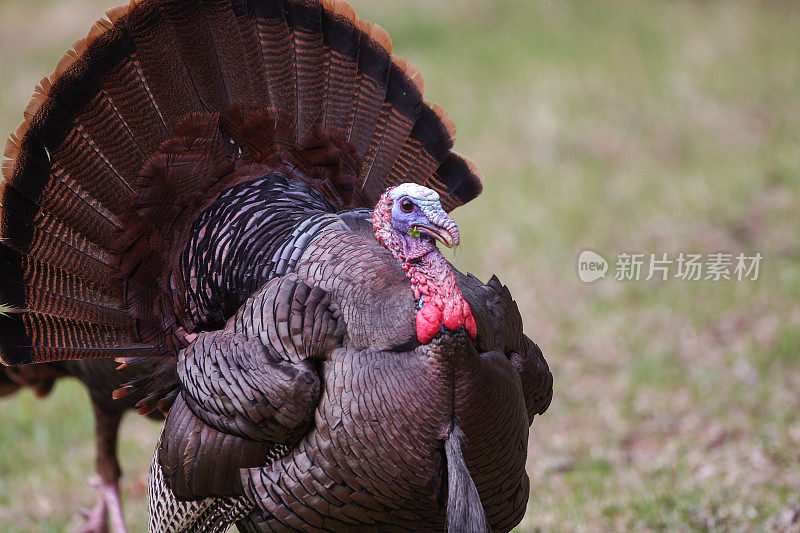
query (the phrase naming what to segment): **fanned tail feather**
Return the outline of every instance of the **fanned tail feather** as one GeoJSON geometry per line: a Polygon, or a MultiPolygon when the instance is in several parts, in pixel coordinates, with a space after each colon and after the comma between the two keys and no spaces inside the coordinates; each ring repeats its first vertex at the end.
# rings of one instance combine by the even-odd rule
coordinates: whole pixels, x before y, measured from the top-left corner
{"type": "Polygon", "coordinates": [[[439,106],[422,100],[423,79],[414,67],[394,54],[389,36],[380,26],[360,21],[344,0],[135,0],[128,6],[111,9],[63,56],[52,75],[41,80],[23,114],[25,120],[6,142],[0,189],[0,302],[9,311],[0,318],[0,358],[8,365],[75,358],[171,356],[186,343],[175,282],[167,273],[192,217],[224,188],[266,166],[310,183],[339,208],[372,207],[386,187],[409,180],[437,189],[448,211],[476,197],[483,185],[475,164],[453,152],[454,124],[439,106]]]}

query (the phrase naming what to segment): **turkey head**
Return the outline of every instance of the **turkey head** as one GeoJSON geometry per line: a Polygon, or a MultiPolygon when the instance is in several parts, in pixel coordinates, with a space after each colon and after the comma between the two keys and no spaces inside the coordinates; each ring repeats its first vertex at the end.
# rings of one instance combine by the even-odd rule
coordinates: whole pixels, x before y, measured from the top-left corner
{"type": "Polygon", "coordinates": [[[457,226],[442,208],[438,193],[431,189],[414,183],[404,183],[396,187],[389,188],[381,197],[373,212],[373,226],[377,240],[393,253],[410,280],[419,309],[416,318],[417,337],[422,344],[427,344],[441,331],[447,329],[455,331],[463,326],[473,339],[476,334],[476,323],[469,306],[458,287],[451,267],[436,246],[437,241],[449,247],[459,244],[460,238],[457,226]]]}

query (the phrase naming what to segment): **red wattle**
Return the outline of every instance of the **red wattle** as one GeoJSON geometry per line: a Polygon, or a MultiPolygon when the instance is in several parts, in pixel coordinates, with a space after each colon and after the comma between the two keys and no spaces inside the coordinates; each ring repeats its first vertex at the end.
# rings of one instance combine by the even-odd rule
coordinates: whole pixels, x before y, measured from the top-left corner
{"type": "Polygon", "coordinates": [[[471,338],[475,338],[477,334],[477,326],[474,318],[470,311],[465,320],[464,324],[467,332],[471,338]]]}
{"type": "Polygon", "coordinates": [[[464,323],[460,307],[451,302],[446,302],[444,310],[444,325],[449,329],[454,331],[461,327],[464,323]]]}
{"type": "Polygon", "coordinates": [[[430,304],[425,306],[416,313],[416,323],[417,337],[422,344],[428,344],[435,336],[439,331],[441,326],[442,314],[438,308],[430,304]]]}

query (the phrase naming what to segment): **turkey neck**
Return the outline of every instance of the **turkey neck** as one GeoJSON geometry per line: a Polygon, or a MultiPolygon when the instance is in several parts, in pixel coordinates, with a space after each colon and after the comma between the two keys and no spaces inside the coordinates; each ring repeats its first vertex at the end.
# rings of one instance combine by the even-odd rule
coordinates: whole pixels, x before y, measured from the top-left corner
{"type": "Polygon", "coordinates": [[[401,256],[395,255],[411,282],[413,292],[416,300],[422,300],[423,304],[427,298],[441,306],[445,302],[456,302],[463,301],[463,296],[456,283],[455,277],[450,265],[438,249],[427,254],[417,261],[410,262],[401,256]]]}

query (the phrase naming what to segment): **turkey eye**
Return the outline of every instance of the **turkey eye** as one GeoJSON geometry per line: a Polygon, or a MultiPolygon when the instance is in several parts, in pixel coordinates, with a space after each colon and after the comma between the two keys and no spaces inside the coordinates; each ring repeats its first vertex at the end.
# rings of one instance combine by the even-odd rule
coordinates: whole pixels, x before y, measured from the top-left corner
{"type": "Polygon", "coordinates": [[[406,213],[410,213],[413,211],[414,205],[411,201],[407,199],[403,199],[401,202],[400,206],[402,211],[406,213]]]}

